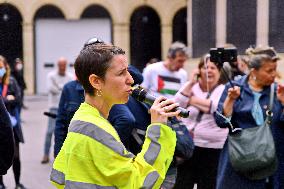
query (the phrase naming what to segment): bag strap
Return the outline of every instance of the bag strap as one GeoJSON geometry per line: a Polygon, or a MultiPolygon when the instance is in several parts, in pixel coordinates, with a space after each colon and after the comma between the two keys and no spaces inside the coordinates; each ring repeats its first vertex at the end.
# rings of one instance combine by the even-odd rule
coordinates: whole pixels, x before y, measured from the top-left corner
{"type": "Polygon", "coordinates": [[[266,114],[267,118],[266,116],[266,122],[269,124],[271,124],[272,119],[273,115],[273,106],[274,102],[273,104],[274,98],[274,89],[275,83],[272,83],[270,87],[270,98],[268,110],[267,109],[266,114]]]}
{"type": "Polygon", "coordinates": [[[269,110],[272,111],[273,107],[274,102],[273,104],[274,98],[274,88],[275,84],[273,84],[275,83],[271,84],[270,95],[270,99],[269,110]]]}

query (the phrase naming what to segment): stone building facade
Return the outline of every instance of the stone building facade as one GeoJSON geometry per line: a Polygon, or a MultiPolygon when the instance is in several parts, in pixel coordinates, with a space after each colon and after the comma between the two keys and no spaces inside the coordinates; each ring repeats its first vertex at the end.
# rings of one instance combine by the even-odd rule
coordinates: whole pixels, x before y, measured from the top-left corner
{"type": "MultiPolygon", "coordinates": [[[[279,52],[284,52],[284,11],[284,0],[247,0],[243,1],[237,0],[0,0],[0,34],[0,51],[9,47],[1,42],[8,37],[14,39],[13,35],[4,35],[3,31],[12,25],[5,27],[5,23],[9,17],[4,11],[12,8],[14,12],[20,19],[20,31],[21,31],[18,49],[18,55],[23,57],[25,64],[25,77],[28,87],[27,93],[32,94],[36,92],[36,81],[35,40],[35,21],[39,12],[46,7],[52,7],[59,11],[65,20],[78,20],[82,19],[82,15],[92,6],[101,7],[109,16],[111,23],[112,42],[116,45],[122,47],[128,54],[130,60],[135,59],[133,46],[133,35],[132,26],[135,15],[142,16],[137,13],[144,9],[154,15],[157,20],[156,24],[159,37],[158,48],[160,60],[166,57],[168,47],[174,40],[181,40],[188,44],[191,51],[191,56],[196,58],[208,51],[210,47],[222,46],[226,43],[232,43],[239,47],[241,54],[248,45],[268,45],[275,46],[279,52]]],[[[187,64],[187,70],[191,70],[195,65],[196,59],[191,59],[192,64],[187,64]]],[[[280,65],[280,70],[284,70],[284,66],[280,65]]],[[[137,65],[142,67],[147,63],[143,61],[143,65],[137,65]]],[[[52,11],[46,12],[52,15],[52,11]]]]}

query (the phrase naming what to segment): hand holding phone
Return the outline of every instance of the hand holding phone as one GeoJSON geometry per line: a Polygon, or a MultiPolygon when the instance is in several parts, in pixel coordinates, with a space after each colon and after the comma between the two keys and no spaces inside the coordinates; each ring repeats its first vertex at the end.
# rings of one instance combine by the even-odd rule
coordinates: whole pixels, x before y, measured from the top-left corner
{"type": "Polygon", "coordinates": [[[193,83],[195,83],[199,80],[200,76],[200,73],[199,68],[198,70],[197,68],[193,70],[190,77],[190,81],[193,83]]]}

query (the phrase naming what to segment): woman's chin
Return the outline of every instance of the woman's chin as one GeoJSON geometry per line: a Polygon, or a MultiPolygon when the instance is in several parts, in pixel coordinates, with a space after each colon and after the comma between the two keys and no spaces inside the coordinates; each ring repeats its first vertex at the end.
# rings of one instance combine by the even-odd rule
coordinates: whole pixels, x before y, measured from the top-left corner
{"type": "Polygon", "coordinates": [[[129,96],[127,96],[127,97],[119,100],[116,104],[126,104],[128,102],[129,98],[129,96]]]}

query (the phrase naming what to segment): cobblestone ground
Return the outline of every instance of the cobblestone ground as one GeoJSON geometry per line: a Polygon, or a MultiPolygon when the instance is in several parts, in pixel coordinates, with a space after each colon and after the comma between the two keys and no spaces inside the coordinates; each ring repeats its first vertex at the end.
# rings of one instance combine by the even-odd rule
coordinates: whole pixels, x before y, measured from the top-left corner
{"type": "MultiPolygon", "coordinates": [[[[22,169],[21,179],[20,182],[24,184],[28,189],[50,189],[54,188],[49,181],[49,175],[52,165],[51,161],[49,164],[42,165],[40,162],[43,155],[43,150],[44,138],[47,127],[47,117],[43,115],[43,112],[48,110],[47,105],[47,96],[26,96],[25,99],[25,104],[29,109],[22,109],[22,127],[24,134],[25,139],[25,143],[20,145],[22,169]]],[[[7,188],[10,189],[15,188],[14,178],[12,170],[10,169],[7,175],[4,176],[4,182],[7,188]]],[[[53,149],[50,154],[53,155],[53,149]]],[[[50,159],[53,161],[53,158],[50,159]]]]}

